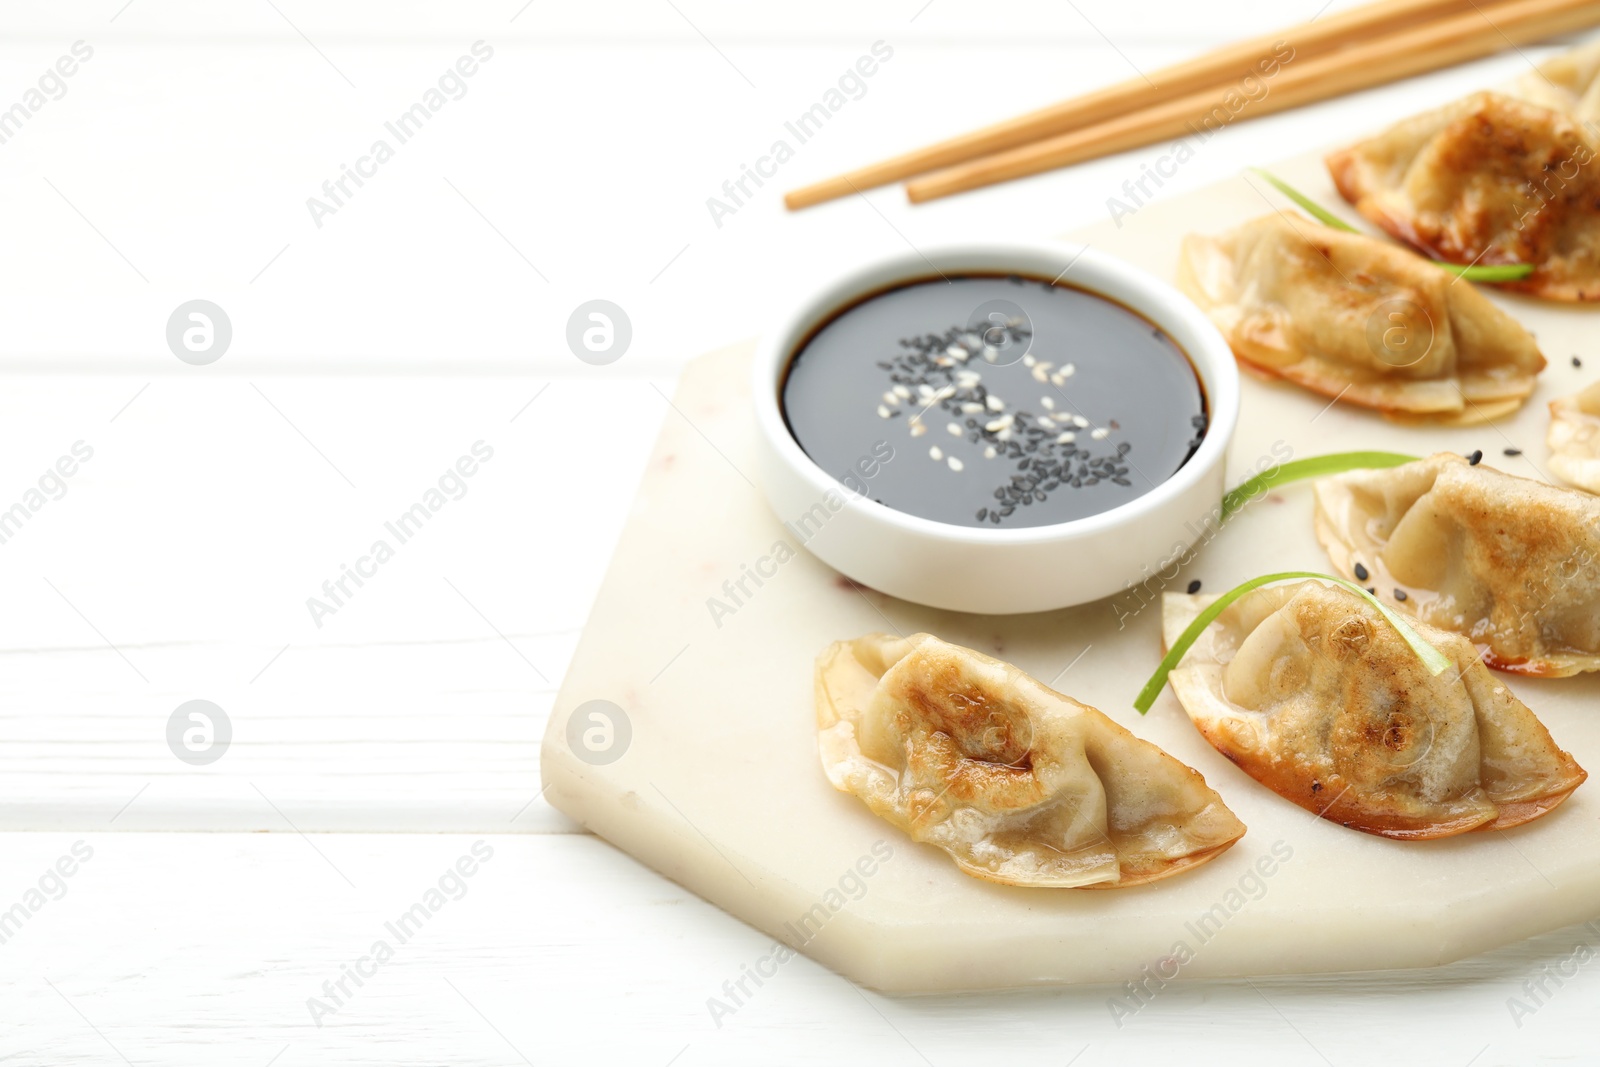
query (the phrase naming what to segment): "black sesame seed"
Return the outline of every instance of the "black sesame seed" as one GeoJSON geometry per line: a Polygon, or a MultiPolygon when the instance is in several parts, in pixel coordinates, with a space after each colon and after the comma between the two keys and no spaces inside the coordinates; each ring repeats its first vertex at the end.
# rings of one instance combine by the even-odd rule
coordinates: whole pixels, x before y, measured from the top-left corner
{"type": "Polygon", "coordinates": [[[1369,576],[1369,572],[1361,563],[1357,562],[1354,567],[1354,573],[1358,581],[1366,581],[1369,576]]]}
{"type": "Polygon", "coordinates": [[[1367,592],[1371,595],[1376,595],[1375,587],[1368,587],[1367,592]]]}
{"type": "Polygon", "coordinates": [[[975,516],[979,522],[984,521],[987,517],[988,511],[987,507],[979,509],[975,516]]]}
{"type": "Polygon", "coordinates": [[[1009,517],[1015,510],[1015,505],[1008,505],[1000,510],[1000,515],[1003,517],[1009,517]]]}
{"type": "Polygon", "coordinates": [[[1405,601],[1407,598],[1407,593],[1403,590],[1399,588],[1395,588],[1394,592],[1394,596],[1397,601],[1405,601]]]}
{"type": "Polygon", "coordinates": [[[1514,447],[1509,447],[1502,450],[1506,456],[1518,456],[1522,454],[1522,450],[1514,447]]]}
{"type": "Polygon", "coordinates": [[[1482,450],[1475,450],[1467,456],[1469,464],[1474,466],[1481,462],[1483,455],[1482,450]]]}
{"type": "Polygon", "coordinates": [[[1006,495],[1006,491],[1003,487],[995,490],[993,494],[996,499],[1003,500],[1006,495]]]}
{"type": "Polygon", "coordinates": [[[1115,484],[1125,487],[1131,487],[1131,482],[1125,478],[1119,477],[1115,477],[1111,479],[1115,484]]]}
{"type": "Polygon", "coordinates": [[[1574,355],[1571,359],[1573,367],[1577,368],[1581,368],[1582,362],[1578,356],[1574,355]]]}
{"type": "Polygon", "coordinates": [[[1191,595],[1199,593],[1202,587],[1202,582],[1198,579],[1191,581],[1187,587],[1187,592],[1191,595]]]}

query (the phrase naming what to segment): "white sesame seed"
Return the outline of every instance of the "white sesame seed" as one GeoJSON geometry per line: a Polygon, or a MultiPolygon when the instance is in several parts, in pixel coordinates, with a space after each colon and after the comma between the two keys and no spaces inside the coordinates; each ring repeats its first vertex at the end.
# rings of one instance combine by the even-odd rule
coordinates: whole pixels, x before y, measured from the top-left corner
{"type": "Polygon", "coordinates": [[[1091,437],[1095,440],[1102,440],[1109,436],[1110,430],[1104,427],[1098,427],[1091,431],[1091,437]]]}
{"type": "Polygon", "coordinates": [[[1064,377],[1071,377],[1075,372],[1075,365],[1071,363],[1064,365],[1059,373],[1064,377]]]}
{"type": "Polygon", "coordinates": [[[1034,367],[1032,371],[1032,376],[1035,381],[1042,383],[1048,380],[1048,365],[1041,364],[1034,367]]]}
{"type": "Polygon", "coordinates": [[[1048,396],[1043,396],[1041,399],[1042,406],[1048,410],[1053,410],[1055,406],[1054,400],[1048,396]]]}
{"type": "Polygon", "coordinates": [[[955,365],[955,360],[946,356],[935,357],[934,363],[941,368],[947,368],[955,365]]]}
{"type": "Polygon", "coordinates": [[[956,379],[957,383],[965,387],[971,387],[977,385],[981,379],[981,374],[975,371],[967,370],[961,370],[956,373],[956,379]]]}
{"type": "Polygon", "coordinates": [[[880,404],[877,408],[877,412],[881,418],[890,418],[892,413],[887,406],[880,404]]]}
{"type": "Polygon", "coordinates": [[[983,454],[985,459],[994,459],[997,454],[997,450],[992,446],[987,446],[983,454]]]}
{"type": "Polygon", "coordinates": [[[959,423],[953,422],[947,423],[947,431],[953,436],[962,436],[964,432],[962,427],[959,423]]]}
{"type": "Polygon", "coordinates": [[[1055,424],[1052,418],[1047,415],[1042,415],[1037,417],[1036,422],[1042,429],[1050,430],[1055,428],[1055,424]]]}
{"type": "Polygon", "coordinates": [[[964,360],[969,354],[966,349],[958,345],[951,345],[946,349],[946,354],[952,358],[964,360]]]}
{"type": "Polygon", "coordinates": [[[1011,440],[1011,431],[1009,427],[998,432],[996,436],[997,440],[1004,442],[1011,440]]]}
{"type": "Polygon", "coordinates": [[[981,412],[985,410],[984,404],[975,402],[965,402],[960,407],[960,411],[964,414],[973,414],[981,412]]]}
{"type": "Polygon", "coordinates": [[[1022,361],[1025,367],[1031,367],[1035,366],[1036,361],[1035,357],[1030,354],[1025,354],[1022,361]]]}
{"type": "Polygon", "coordinates": [[[1090,424],[1088,419],[1080,415],[1076,415],[1071,418],[1075,426],[1080,429],[1087,428],[1090,424]]]}
{"type": "Polygon", "coordinates": [[[983,348],[983,356],[986,361],[993,363],[997,360],[1000,351],[995,346],[987,345],[983,348]]]}
{"type": "Polygon", "coordinates": [[[953,455],[947,458],[947,464],[952,471],[959,472],[964,469],[964,465],[960,459],[953,455]]]}
{"type": "Polygon", "coordinates": [[[952,385],[945,385],[934,392],[933,397],[936,400],[942,400],[947,399],[955,395],[956,391],[956,387],[952,385]]]}
{"type": "Polygon", "coordinates": [[[909,398],[911,395],[910,389],[903,385],[898,384],[893,386],[892,392],[902,398],[909,398]]]}
{"type": "Polygon", "coordinates": [[[891,406],[897,406],[902,398],[893,390],[884,392],[883,397],[885,403],[891,406]]]}
{"type": "Polygon", "coordinates": [[[921,436],[927,432],[927,426],[921,422],[915,419],[911,420],[910,429],[911,436],[916,437],[921,436]]]}
{"type": "Polygon", "coordinates": [[[1063,444],[1073,443],[1075,440],[1075,433],[1068,431],[1060,434],[1056,439],[1056,443],[1063,444]]]}
{"type": "Polygon", "coordinates": [[[1013,424],[1014,416],[1008,413],[985,424],[985,430],[989,432],[996,432],[1004,430],[1008,428],[1013,424]]]}
{"type": "Polygon", "coordinates": [[[920,397],[925,399],[930,398],[934,395],[934,391],[931,385],[924,383],[920,383],[917,387],[917,391],[920,397]]]}
{"type": "Polygon", "coordinates": [[[932,446],[929,451],[930,457],[936,461],[944,459],[944,455],[941,449],[937,446],[932,446]]]}
{"type": "Polygon", "coordinates": [[[1004,403],[1001,399],[991,393],[986,399],[987,406],[989,410],[998,412],[1004,408],[1004,403]]]}

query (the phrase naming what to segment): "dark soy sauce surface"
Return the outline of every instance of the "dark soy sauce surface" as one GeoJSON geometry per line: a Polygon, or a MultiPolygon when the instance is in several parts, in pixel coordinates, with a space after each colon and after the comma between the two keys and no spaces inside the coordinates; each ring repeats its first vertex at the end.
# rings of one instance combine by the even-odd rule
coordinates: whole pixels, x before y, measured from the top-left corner
{"type": "Polygon", "coordinates": [[[955,276],[906,284],[868,297],[831,318],[808,339],[791,361],[780,399],[791,433],[809,457],[841,482],[896,510],[943,523],[997,529],[1050,525],[1098,514],[1139,497],[1172,476],[1198,447],[1208,420],[1203,389],[1186,355],[1162,330],[1120,304],[1079,289],[1035,278],[955,276]]]}

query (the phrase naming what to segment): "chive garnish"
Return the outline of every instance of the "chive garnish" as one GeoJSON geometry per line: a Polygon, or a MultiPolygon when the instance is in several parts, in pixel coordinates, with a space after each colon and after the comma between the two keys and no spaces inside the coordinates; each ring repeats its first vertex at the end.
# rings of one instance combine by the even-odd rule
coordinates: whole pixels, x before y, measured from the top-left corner
{"type": "Polygon", "coordinates": [[[1419,457],[1399,453],[1375,451],[1353,451],[1310,457],[1281,464],[1274,468],[1252,477],[1226,493],[1222,505],[1222,519],[1227,519],[1247,502],[1273,486],[1310,477],[1316,477],[1358,469],[1388,468],[1415,461],[1419,457]]]}
{"type": "Polygon", "coordinates": [[[1281,179],[1261,168],[1248,168],[1261,177],[1303,209],[1327,226],[1351,233],[1359,233],[1356,227],[1352,226],[1281,179]]]}
{"type": "MultiPolygon", "coordinates": [[[[1534,264],[1524,263],[1481,265],[1464,265],[1435,260],[1429,261],[1451,273],[1473,282],[1496,283],[1518,281],[1529,277],[1535,269],[1534,264]]],[[[1360,231],[1276,176],[1260,168],[1251,167],[1251,171],[1261,177],[1299,206],[1327,226],[1350,233],[1359,233],[1360,231]]]]}
{"type": "Polygon", "coordinates": [[[1527,263],[1488,265],[1463,265],[1434,261],[1440,267],[1467,280],[1490,283],[1516,281],[1524,279],[1533,273],[1535,265],[1527,263]]]}
{"type": "Polygon", "coordinates": [[[1169,675],[1208,626],[1237,599],[1259,587],[1274,582],[1295,579],[1313,579],[1335,583],[1358,595],[1373,605],[1397,631],[1422,661],[1432,675],[1437,676],[1451,665],[1451,660],[1425,639],[1402,618],[1361,587],[1344,579],[1314,572],[1292,571],[1265,575],[1246,581],[1224,594],[1202,611],[1172,646],[1153,675],[1137,696],[1133,706],[1142,714],[1146,714],[1166,684],[1169,675]]]}

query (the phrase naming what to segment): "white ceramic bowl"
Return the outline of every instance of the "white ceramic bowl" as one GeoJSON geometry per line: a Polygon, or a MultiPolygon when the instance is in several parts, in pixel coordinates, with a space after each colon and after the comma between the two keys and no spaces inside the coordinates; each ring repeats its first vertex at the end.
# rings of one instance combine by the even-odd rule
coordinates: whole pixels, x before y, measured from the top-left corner
{"type": "Polygon", "coordinates": [[[990,614],[1035,612],[1082,604],[1114,594],[1158,572],[1206,531],[1225,491],[1225,458],[1240,407],[1238,371],[1227,342],[1202,312],[1174,288],[1139,269],[1089,247],[1061,242],[951,244],[889,257],[851,270],[807,296],[762,339],[755,359],[753,392],[761,455],[761,479],[769,503],[779,518],[790,524],[824,506],[825,520],[805,523],[804,547],[851,579],[895,597],[943,609],[990,614]],[[1103,513],[1055,525],[1008,529],[957,526],[903,513],[850,492],[801,451],[780,410],[780,391],[788,363],[815,328],[868,294],[905,282],[938,276],[934,272],[1008,274],[1052,278],[1113,299],[1161,326],[1187,354],[1201,377],[1208,403],[1209,425],[1201,446],[1172,477],[1138,498],[1103,513]]]}

